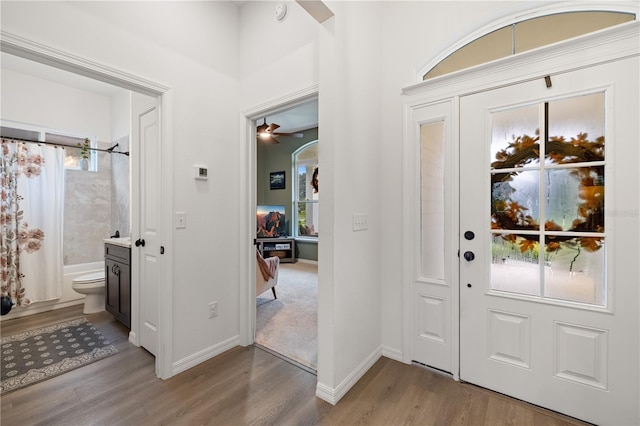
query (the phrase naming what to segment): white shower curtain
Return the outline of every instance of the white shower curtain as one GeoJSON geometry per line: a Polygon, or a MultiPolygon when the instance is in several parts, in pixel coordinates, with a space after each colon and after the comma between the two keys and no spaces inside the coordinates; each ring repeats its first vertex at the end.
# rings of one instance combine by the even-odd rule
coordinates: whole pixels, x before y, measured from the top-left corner
{"type": "Polygon", "coordinates": [[[3,247],[2,256],[2,294],[10,296],[15,304],[24,306],[35,302],[61,298],[63,267],[62,249],[64,200],[64,162],[65,154],[63,149],[51,146],[17,142],[2,139],[2,217],[1,230],[3,247]],[[13,180],[17,185],[9,184],[13,180]]]}

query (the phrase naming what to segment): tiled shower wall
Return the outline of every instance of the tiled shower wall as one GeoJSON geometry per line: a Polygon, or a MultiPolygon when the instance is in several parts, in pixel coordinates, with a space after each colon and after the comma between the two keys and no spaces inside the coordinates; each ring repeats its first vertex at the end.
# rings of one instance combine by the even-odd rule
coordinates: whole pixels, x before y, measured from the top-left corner
{"type": "MultiPolygon", "coordinates": [[[[121,237],[125,237],[130,236],[130,156],[116,154],[111,156],[111,212],[112,236],[117,229],[121,237]]],[[[129,152],[129,136],[126,136],[113,142],[119,146],[114,151],[129,152]]]]}
{"type": "MultiPolygon", "coordinates": [[[[63,251],[65,265],[69,265],[100,261],[104,259],[104,239],[114,235],[117,228],[122,236],[129,236],[129,183],[128,156],[98,152],[98,171],[65,170],[66,176],[63,251]],[[125,162],[127,170],[123,171],[125,162]]],[[[116,142],[120,144],[116,150],[128,151],[128,137],[126,137],[126,149],[119,140],[113,143],[98,143],[98,148],[105,149],[113,146],[116,142]]]]}

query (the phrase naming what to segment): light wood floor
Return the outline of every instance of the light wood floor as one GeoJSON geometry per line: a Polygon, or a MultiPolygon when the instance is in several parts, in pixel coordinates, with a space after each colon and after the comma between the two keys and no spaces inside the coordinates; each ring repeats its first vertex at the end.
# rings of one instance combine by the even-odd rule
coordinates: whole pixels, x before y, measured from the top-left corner
{"type": "MultiPolygon", "coordinates": [[[[406,365],[386,358],[380,359],[337,405],[333,406],[315,397],[316,376],[255,347],[236,348],[165,381],[155,378],[153,356],[127,342],[127,330],[106,313],[85,316],[120,350],[118,354],[43,382],[1,396],[0,420],[4,426],[37,425],[245,425],[251,424],[282,425],[500,425],[579,425],[584,423],[470,385],[458,383],[448,378],[419,367],[406,365]]],[[[81,306],[5,321],[0,324],[3,336],[81,316],[81,306]]]]}

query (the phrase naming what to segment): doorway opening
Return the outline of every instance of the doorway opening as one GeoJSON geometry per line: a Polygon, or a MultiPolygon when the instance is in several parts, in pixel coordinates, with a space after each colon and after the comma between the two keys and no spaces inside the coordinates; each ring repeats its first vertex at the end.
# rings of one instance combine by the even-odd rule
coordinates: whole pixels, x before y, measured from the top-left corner
{"type": "Polygon", "coordinates": [[[255,235],[257,263],[255,276],[256,284],[255,301],[252,306],[255,311],[254,343],[281,357],[306,370],[315,373],[317,366],[317,312],[318,226],[317,222],[318,192],[312,186],[315,171],[317,183],[318,105],[316,98],[282,109],[263,112],[254,122],[256,130],[255,144],[256,160],[255,235]],[[262,274],[260,266],[264,263],[275,263],[273,275],[262,274]],[[300,152],[306,152],[303,161],[300,152]]]}
{"type": "MultiPolygon", "coordinates": [[[[8,33],[3,33],[2,53],[26,60],[27,64],[44,67],[46,63],[48,76],[55,75],[68,80],[82,79],[83,83],[94,87],[99,84],[104,88],[109,87],[113,90],[127,91],[141,95],[152,100],[158,113],[156,125],[158,130],[156,139],[159,155],[154,158],[156,169],[168,169],[159,164],[165,157],[164,153],[168,151],[170,140],[165,130],[169,125],[168,106],[170,105],[169,88],[111,68],[70,55],[57,49],[18,37],[8,33]]],[[[172,346],[163,344],[171,340],[171,332],[172,314],[161,307],[169,305],[160,301],[171,297],[171,283],[162,279],[156,281],[161,294],[154,298],[146,298],[141,294],[144,277],[135,273],[140,261],[135,253],[131,260],[134,273],[131,278],[131,330],[128,341],[140,346],[140,300],[148,300],[158,314],[157,333],[158,343],[166,348],[156,356],[156,375],[163,379],[173,376],[172,355],[172,346]]],[[[136,232],[139,228],[136,218],[143,202],[139,194],[148,192],[149,188],[137,188],[133,185],[130,209],[132,239],[140,238],[136,232]]],[[[164,195],[159,202],[163,208],[154,207],[155,211],[168,211],[167,206],[171,199],[170,178],[169,173],[154,181],[156,186],[150,190],[164,195]]],[[[171,244],[170,237],[163,232],[171,218],[162,213],[158,218],[158,235],[165,244],[171,244]]],[[[155,275],[159,277],[171,276],[171,259],[166,257],[167,262],[158,262],[157,267],[163,271],[155,275]]],[[[148,164],[147,159],[143,159],[138,155],[139,164],[148,164]]],[[[135,147],[132,147],[132,158],[135,157],[135,147]]],[[[108,233],[106,239],[112,234],[108,233]]]]}

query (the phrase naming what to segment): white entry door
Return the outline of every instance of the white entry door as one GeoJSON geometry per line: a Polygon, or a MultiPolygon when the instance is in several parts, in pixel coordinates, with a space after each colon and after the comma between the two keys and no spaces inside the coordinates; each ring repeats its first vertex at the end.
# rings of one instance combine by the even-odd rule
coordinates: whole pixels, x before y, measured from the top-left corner
{"type": "Polygon", "coordinates": [[[133,196],[140,200],[137,211],[133,211],[134,224],[132,235],[132,258],[136,259],[132,273],[139,286],[139,291],[133,292],[137,297],[133,301],[139,314],[133,316],[139,339],[138,343],[152,354],[157,356],[158,346],[159,269],[160,243],[159,239],[161,199],[160,182],[160,159],[159,119],[157,99],[132,92],[133,139],[133,148],[135,152],[136,165],[133,169],[133,196]]]}
{"type": "Polygon", "coordinates": [[[638,93],[638,57],[550,77],[462,97],[460,103],[460,334],[460,379],[597,424],[638,424],[639,383],[639,286],[638,279],[639,245],[639,176],[638,93]]]}

